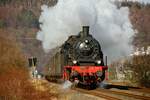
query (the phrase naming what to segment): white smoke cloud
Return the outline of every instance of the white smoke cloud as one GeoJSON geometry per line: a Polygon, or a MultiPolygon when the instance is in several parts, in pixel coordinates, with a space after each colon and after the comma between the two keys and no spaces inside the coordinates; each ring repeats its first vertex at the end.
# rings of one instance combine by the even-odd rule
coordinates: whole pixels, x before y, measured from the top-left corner
{"type": "Polygon", "coordinates": [[[73,83],[67,80],[68,81],[65,81],[62,85],[62,89],[66,89],[64,90],[69,89],[70,89],[73,84],[73,83]]]}
{"type": "Polygon", "coordinates": [[[129,13],[129,9],[127,7],[123,7],[119,9],[118,9],[114,3],[109,1],[110,0],[59,0],[57,4],[53,7],[49,7],[45,5],[42,6],[42,12],[39,21],[41,23],[40,27],[41,29],[37,34],[37,39],[41,40],[42,41],[44,50],[47,52],[51,49],[57,46],[62,44],[70,35],[77,34],[81,29],[83,25],[89,25],[91,34],[100,42],[102,50],[103,50],[104,54],[108,56],[110,62],[110,60],[114,60],[127,55],[131,53],[132,47],[129,43],[131,39],[131,38],[134,34],[131,23],[128,17],[129,13]]]}

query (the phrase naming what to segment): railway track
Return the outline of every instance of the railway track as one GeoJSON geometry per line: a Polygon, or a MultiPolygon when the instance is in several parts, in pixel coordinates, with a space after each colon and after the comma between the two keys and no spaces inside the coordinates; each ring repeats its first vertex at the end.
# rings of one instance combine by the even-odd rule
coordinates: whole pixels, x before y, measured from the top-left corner
{"type": "MultiPolygon", "coordinates": [[[[124,96],[127,99],[131,98],[131,99],[138,99],[138,100],[150,100],[150,97],[149,96],[137,95],[137,94],[134,94],[129,92],[127,93],[127,92],[123,92],[123,91],[113,91],[113,90],[107,90],[107,89],[97,89],[96,91],[103,92],[103,93],[108,93],[108,94],[111,94],[111,95],[114,94],[113,96],[116,97],[118,96],[119,98],[124,99],[124,96]],[[128,98],[127,98],[128,97],[128,98]]],[[[127,91],[130,91],[130,90],[127,90],[127,91]]]]}
{"type": "MultiPolygon", "coordinates": [[[[145,96],[139,95],[128,93],[121,91],[115,91],[106,89],[102,89],[90,90],[86,90],[78,88],[73,89],[76,90],[80,92],[92,95],[103,98],[107,100],[150,100],[150,97],[149,96],[145,96]]],[[[127,91],[129,91],[128,89],[127,91]]]]}
{"type": "Polygon", "coordinates": [[[90,91],[83,89],[78,88],[74,88],[74,90],[87,94],[93,95],[98,97],[103,98],[107,100],[122,100],[120,99],[119,99],[115,97],[109,96],[101,93],[97,91],[91,90],[90,91]]]}
{"type": "MultiPolygon", "coordinates": [[[[78,91],[82,93],[91,95],[106,99],[107,100],[150,100],[150,95],[149,90],[143,89],[145,90],[141,89],[132,89],[132,88],[128,90],[114,89],[115,90],[109,89],[104,89],[98,88],[94,90],[88,90],[74,87],[71,89],[78,91]]],[[[60,83],[54,82],[55,84],[59,84],[60,83]]]]}
{"type": "Polygon", "coordinates": [[[128,88],[132,91],[138,91],[144,93],[150,93],[150,87],[149,89],[145,88],[138,89],[130,88],[128,88]]]}

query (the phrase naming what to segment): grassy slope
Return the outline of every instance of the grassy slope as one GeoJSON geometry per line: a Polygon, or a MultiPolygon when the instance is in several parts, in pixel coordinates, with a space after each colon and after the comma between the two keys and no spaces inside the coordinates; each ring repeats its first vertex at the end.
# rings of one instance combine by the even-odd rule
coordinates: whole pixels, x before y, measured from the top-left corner
{"type": "Polygon", "coordinates": [[[51,94],[46,91],[39,91],[34,88],[29,81],[29,73],[26,66],[26,62],[25,58],[20,49],[18,43],[16,43],[15,38],[8,33],[4,30],[0,29],[0,99],[15,100],[39,100],[44,99],[44,100],[48,99],[48,100],[52,97],[54,97],[54,94],[51,94]]]}

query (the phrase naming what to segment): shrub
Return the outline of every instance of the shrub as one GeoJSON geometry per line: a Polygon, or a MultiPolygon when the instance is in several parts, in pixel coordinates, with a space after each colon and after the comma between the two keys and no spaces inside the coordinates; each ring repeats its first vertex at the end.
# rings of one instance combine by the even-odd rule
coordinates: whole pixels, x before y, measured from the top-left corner
{"type": "Polygon", "coordinates": [[[2,28],[6,27],[6,22],[4,20],[0,19],[0,28],[2,28]]]}
{"type": "Polygon", "coordinates": [[[111,63],[110,72],[111,72],[110,76],[111,74],[110,78],[113,79],[118,80],[118,77],[115,76],[117,76],[117,72],[122,73],[119,75],[123,75],[125,76],[123,80],[121,81],[125,80],[123,81],[130,81],[133,85],[137,85],[146,87],[150,87],[150,76],[149,78],[150,74],[150,55],[140,55],[138,56],[134,56],[130,58],[125,59],[121,62],[122,61],[117,61],[112,64],[111,63]],[[120,69],[121,67],[121,71],[120,69]]]}
{"type": "Polygon", "coordinates": [[[141,86],[150,87],[150,76],[149,78],[150,74],[150,61],[149,63],[150,59],[150,55],[140,55],[142,56],[137,56],[133,57],[132,65],[131,68],[133,71],[134,72],[133,75],[137,81],[141,86]]]}
{"type": "Polygon", "coordinates": [[[47,91],[44,91],[36,90],[33,86],[29,80],[29,73],[26,67],[26,63],[27,63],[24,56],[21,51],[14,38],[10,36],[11,35],[2,30],[0,30],[0,100],[48,100],[52,98],[50,97],[55,97],[55,94],[52,94],[47,91]]]}
{"type": "Polygon", "coordinates": [[[30,27],[34,27],[38,28],[38,23],[39,25],[38,20],[38,18],[36,17],[32,11],[28,10],[25,10],[25,9],[18,15],[17,20],[19,21],[18,25],[21,26],[30,27]]]}
{"type": "Polygon", "coordinates": [[[5,5],[11,2],[13,0],[0,0],[0,5],[5,5]]]}

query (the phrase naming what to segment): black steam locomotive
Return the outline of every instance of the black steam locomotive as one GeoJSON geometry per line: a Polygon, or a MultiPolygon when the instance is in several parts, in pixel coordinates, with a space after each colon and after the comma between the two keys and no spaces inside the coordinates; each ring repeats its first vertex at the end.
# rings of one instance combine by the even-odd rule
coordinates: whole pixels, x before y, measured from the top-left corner
{"type": "Polygon", "coordinates": [[[69,37],[67,41],[61,46],[56,54],[52,57],[50,62],[51,62],[47,76],[47,77],[51,77],[55,78],[62,77],[64,81],[65,80],[68,80],[72,82],[75,82],[76,80],[80,83],[77,84],[81,86],[85,86],[88,88],[92,88],[97,86],[97,82],[98,83],[104,80],[105,76],[105,70],[107,70],[107,65],[104,65],[103,56],[99,42],[95,39],[89,33],[89,26],[83,26],[83,30],[77,35],[73,35],[69,37]]]}

